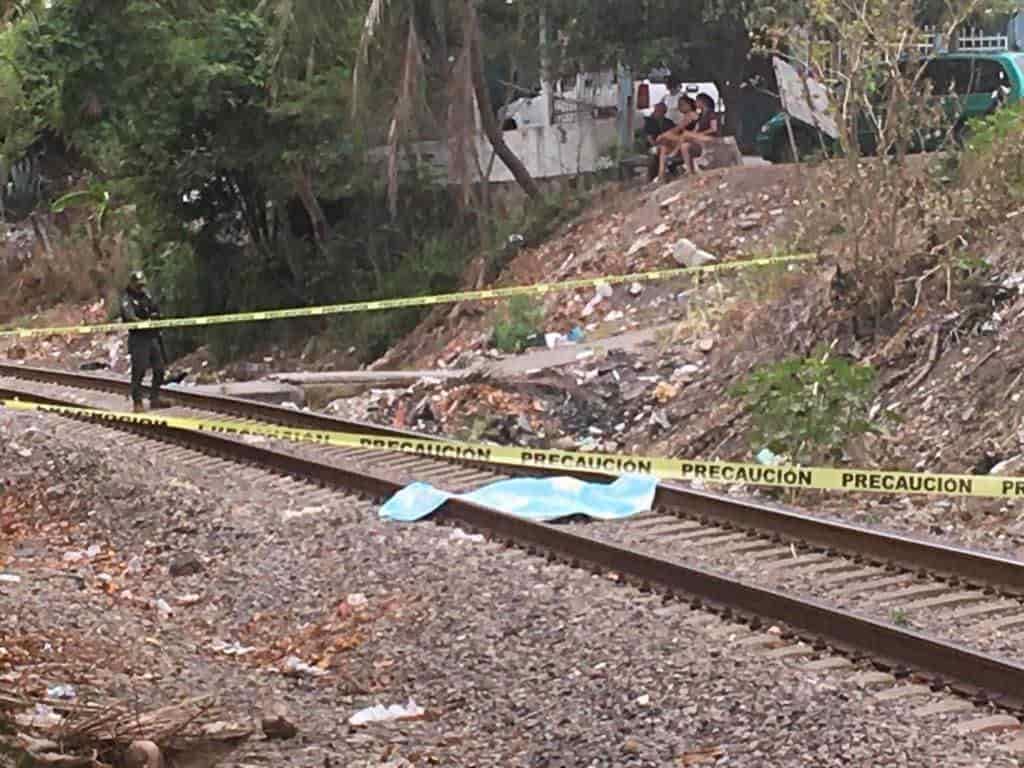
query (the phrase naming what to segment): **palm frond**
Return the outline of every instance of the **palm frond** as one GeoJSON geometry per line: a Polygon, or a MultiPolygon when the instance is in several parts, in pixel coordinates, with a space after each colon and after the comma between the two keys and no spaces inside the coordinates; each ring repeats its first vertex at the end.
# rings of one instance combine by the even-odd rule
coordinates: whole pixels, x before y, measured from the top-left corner
{"type": "Polygon", "coordinates": [[[372,0],[364,20],[359,47],[353,72],[353,99],[354,109],[358,102],[358,94],[361,70],[368,57],[369,47],[375,38],[383,20],[385,11],[389,0],[372,0]]]}
{"type": "Polygon", "coordinates": [[[388,203],[392,216],[397,215],[398,184],[398,159],[400,143],[413,123],[419,99],[420,83],[424,70],[424,56],[414,18],[410,18],[405,53],[402,65],[402,74],[398,92],[398,96],[389,128],[388,143],[388,203]]]}

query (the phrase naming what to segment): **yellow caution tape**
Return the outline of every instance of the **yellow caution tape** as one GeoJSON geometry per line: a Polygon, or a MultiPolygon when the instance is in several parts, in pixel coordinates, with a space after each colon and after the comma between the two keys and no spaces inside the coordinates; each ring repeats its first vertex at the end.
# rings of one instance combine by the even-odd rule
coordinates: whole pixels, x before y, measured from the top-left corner
{"type": "Polygon", "coordinates": [[[0,337],[27,337],[40,335],[91,334],[130,330],[148,330],[203,326],[321,316],[436,305],[562,292],[591,287],[636,282],[660,281],[683,276],[728,271],[815,260],[817,254],[798,254],[695,267],[677,268],[630,274],[578,279],[556,283],[546,283],[434,295],[347,303],[341,304],[169,319],[43,328],[17,328],[0,330],[0,337]]]}
{"type": "Polygon", "coordinates": [[[440,458],[522,467],[537,467],[551,470],[582,471],[611,476],[626,474],[645,474],[661,479],[790,488],[873,492],[884,493],[1009,498],[1024,497],[1024,478],[992,476],[919,473],[842,468],[779,466],[624,455],[587,453],[503,446],[442,440],[371,436],[331,431],[306,430],[252,422],[202,420],[189,418],[111,412],[93,409],[39,404],[17,400],[3,400],[0,405],[13,410],[46,412],[75,417],[87,417],[104,422],[162,426],[178,429],[238,436],[254,436],[351,448],[391,451],[440,458]]]}

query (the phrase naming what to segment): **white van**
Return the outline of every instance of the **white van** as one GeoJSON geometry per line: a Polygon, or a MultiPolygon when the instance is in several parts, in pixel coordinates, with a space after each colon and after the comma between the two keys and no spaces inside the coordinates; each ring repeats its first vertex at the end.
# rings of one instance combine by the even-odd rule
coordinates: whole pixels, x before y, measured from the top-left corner
{"type": "Polygon", "coordinates": [[[666,83],[643,80],[634,84],[634,102],[636,106],[637,113],[643,117],[647,117],[651,115],[655,106],[662,101],[669,107],[668,117],[677,121],[679,117],[678,106],[678,99],[684,95],[694,98],[700,93],[705,93],[713,99],[716,105],[716,111],[720,114],[725,113],[725,106],[715,82],[681,82],[673,92],[666,83]]]}

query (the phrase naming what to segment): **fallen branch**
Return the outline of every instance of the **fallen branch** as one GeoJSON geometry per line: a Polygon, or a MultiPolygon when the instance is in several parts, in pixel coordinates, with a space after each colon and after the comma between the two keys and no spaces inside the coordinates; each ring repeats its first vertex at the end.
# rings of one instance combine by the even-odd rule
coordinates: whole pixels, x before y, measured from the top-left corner
{"type": "Polygon", "coordinates": [[[939,357],[940,346],[941,328],[935,330],[933,334],[929,356],[927,364],[918,375],[908,383],[908,389],[913,390],[917,388],[930,374],[937,364],[939,357]]]}
{"type": "Polygon", "coordinates": [[[897,286],[910,282],[915,283],[915,297],[911,308],[916,309],[919,305],[924,282],[930,277],[944,268],[941,264],[934,267],[921,275],[916,277],[904,278],[896,281],[897,286]]]}
{"type": "Polygon", "coordinates": [[[973,376],[980,368],[997,354],[1001,349],[1000,347],[996,347],[984,356],[966,373],[961,376],[960,381],[962,381],[973,376]]]}

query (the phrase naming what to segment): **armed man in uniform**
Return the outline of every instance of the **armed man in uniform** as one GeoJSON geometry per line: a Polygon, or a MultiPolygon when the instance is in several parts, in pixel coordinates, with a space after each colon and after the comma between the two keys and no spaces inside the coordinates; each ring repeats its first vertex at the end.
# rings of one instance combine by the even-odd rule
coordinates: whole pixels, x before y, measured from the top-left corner
{"type": "MultiPolygon", "coordinates": [[[[163,383],[165,372],[165,358],[160,330],[152,329],[131,329],[129,333],[129,350],[131,362],[131,396],[135,412],[144,412],[142,382],[147,370],[152,369],[150,408],[155,409],[165,407],[160,399],[160,389],[163,383]]],[[[146,289],[146,278],[140,270],[131,274],[126,291],[121,300],[121,317],[124,322],[133,322],[159,319],[159,311],[157,306],[146,289]]]]}

